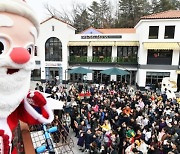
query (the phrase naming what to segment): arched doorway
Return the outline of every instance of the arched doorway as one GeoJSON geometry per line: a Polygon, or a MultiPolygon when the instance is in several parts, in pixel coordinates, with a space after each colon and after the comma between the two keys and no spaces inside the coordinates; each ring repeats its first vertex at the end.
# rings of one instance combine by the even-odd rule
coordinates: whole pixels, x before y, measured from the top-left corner
{"type": "Polygon", "coordinates": [[[51,62],[49,66],[46,66],[46,79],[48,80],[52,80],[56,81],[58,79],[62,78],[62,68],[58,65],[60,64],[55,62],[61,62],[62,60],[62,45],[61,41],[57,38],[56,37],[52,37],[48,39],[47,40],[45,43],[45,61],[51,62]],[[52,62],[52,66],[51,64],[52,62]]]}

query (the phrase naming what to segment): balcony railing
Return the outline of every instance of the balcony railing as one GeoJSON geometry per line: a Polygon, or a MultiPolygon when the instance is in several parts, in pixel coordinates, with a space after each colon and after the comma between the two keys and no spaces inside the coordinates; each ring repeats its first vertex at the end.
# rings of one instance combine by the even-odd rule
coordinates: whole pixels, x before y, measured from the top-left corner
{"type": "Polygon", "coordinates": [[[81,63],[82,61],[82,63],[87,62],[88,58],[87,56],[70,56],[69,58],[69,62],[77,62],[81,63]]]}
{"type": "Polygon", "coordinates": [[[114,60],[115,61],[118,63],[124,63],[133,64],[137,64],[137,57],[133,57],[129,56],[130,57],[115,57],[114,60]]]}
{"type": "Polygon", "coordinates": [[[130,57],[132,56],[126,57],[114,57],[98,56],[92,56],[94,57],[90,56],[70,56],[69,59],[69,63],[79,63],[77,64],[82,63],[110,63],[125,64],[137,64],[137,58],[135,57],[130,57]]]}

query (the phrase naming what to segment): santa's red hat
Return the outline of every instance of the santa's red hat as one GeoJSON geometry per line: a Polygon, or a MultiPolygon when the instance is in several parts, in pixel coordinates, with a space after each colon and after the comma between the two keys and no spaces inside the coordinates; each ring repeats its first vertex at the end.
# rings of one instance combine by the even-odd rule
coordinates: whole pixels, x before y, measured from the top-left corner
{"type": "Polygon", "coordinates": [[[6,12],[19,15],[27,19],[33,23],[33,24],[36,28],[38,33],[39,33],[39,22],[35,15],[34,11],[30,8],[30,6],[24,1],[26,0],[0,0],[0,12],[6,12]]]}

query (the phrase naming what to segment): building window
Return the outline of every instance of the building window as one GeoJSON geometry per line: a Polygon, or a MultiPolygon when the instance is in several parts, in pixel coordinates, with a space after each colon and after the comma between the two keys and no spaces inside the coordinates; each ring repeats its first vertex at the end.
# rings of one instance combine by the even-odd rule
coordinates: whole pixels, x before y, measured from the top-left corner
{"type": "Polygon", "coordinates": [[[70,74],[70,81],[73,82],[83,82],[83,74],[78,74],[74,73],[76,74],[70,74]]]}
{"type": "Polygon", "coordinates": [[[126,62],[130,61],[133,62],[137,62],[137,58],[138,48],[137,46],[118,46],[117,49],[117,61],[122,62],[126,62]]]}
{"type": "Polygon", "coordinates": [[[34,49],[34,56],[35,56],[39,55],[37,53],[37,46],[35,46],[34,49]]]}
{"type": "Polygon", "coordinates": [[[160,26],[149,26],[149,39],[158,39],[159,27],[160,26]]]}
{"type": "Polygon", "coordinates": [[[54,31],[55,27],[53,25],[52,27],[52,31],[54,31]]]}
{"type": "Polygon", "coordinates": [[[87,46],[70,46],[69,49],[69,60],[72,62],[86,62],[87,60],[87,46]]]}
{"type": "Polygon", "coordinates": [[[108,46],[93,46],[93,57],[111,57],[112,51],[112,47],[108,46]]]}
{"type": "Polygon", "coordinates": [[[34,81],[40,81],[41,79],[41,69],[33,69],[35,70],[31,71],[31,80],[34,81]]]}
{"type": "Polygon", "coordinates": [[[174,39],[175,27],[176,26],[165,26],[165,34],[164,39],[174,39]]]}
{"type": "Polygon", "coordinates": [[[35,61],[36,65],[40,65],[41,63],[41,61],[35,61]]]}
{"type": "Polygon", "coordinates": [[[87,56],[87,46],[70,46],[69,49],[69,55],[72,56],[87,56]]]}
{"type": "Polygon", "coordinates": [[[172,61],[172,56],[173,50],[148,50],[147,64],[163,65],[171,65],[172,61]]]}
{"type": "Polygon", "coordinates": [[[93,46],[93,50],[92,48],[93,52],[93,61],[96,62],[111,62],[112,48],[111,46],[93,46]]]}
{"type": "Polygon", "coordinates": [[[45,44],[45,60],[48,61],[62,61],[62,44],[59,39],[55,37],[52,37],[48,39],[45,44]]]}
{"type": "Polygon", "coordinates": [[[147,72],[146,75],[146,86],[151,86],[153,88],[160,88],[161,83],[163,78],[165,77],[169,77],[170,75],[170,73],[168,72],[147,72]]]}

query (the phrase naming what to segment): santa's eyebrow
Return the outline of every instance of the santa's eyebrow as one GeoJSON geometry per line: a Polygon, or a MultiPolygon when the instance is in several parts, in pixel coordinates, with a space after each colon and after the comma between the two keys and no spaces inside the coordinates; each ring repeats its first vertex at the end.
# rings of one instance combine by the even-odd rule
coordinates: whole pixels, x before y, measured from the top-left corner
{"type": "Polygon", "coordinates": [[[30,33],[35,39],[36,41],[37,37],[37,31],[35,27],[31,27],[30,29],[30,33]]]}
{"type": "Polygon", "coordinates": [[[0,15],[0,27],[12,27],[14,25],[14,21],[8,16],[4,15],[0,15]]]}

